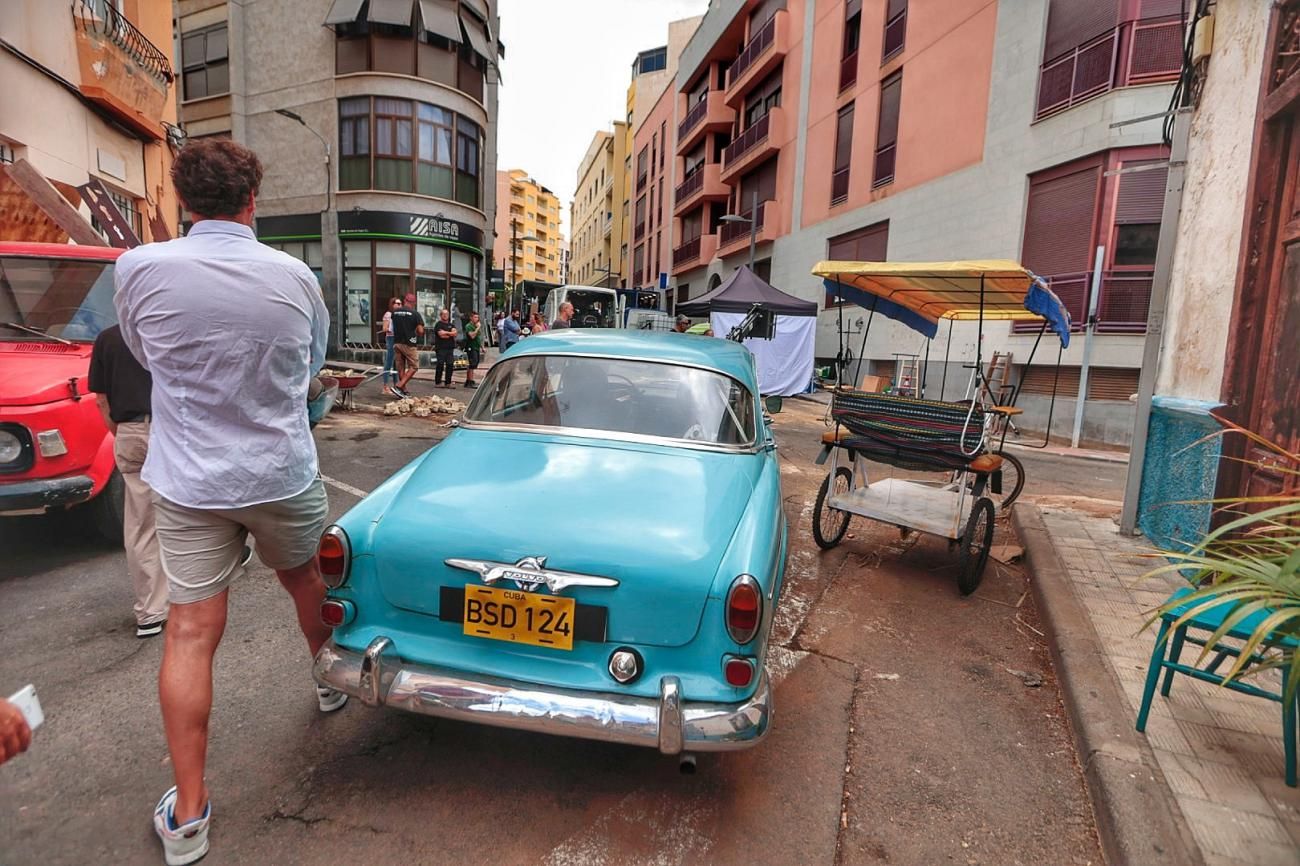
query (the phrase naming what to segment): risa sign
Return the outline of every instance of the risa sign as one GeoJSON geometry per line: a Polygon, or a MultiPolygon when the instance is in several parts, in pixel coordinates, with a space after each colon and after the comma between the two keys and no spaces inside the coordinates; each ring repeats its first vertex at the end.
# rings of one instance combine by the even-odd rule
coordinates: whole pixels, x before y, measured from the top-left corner
{"type": "Polygon", "coordinates": [[[405,213],[374,211],[348,212],[339,212],[339,235],[344,236],[395,236],[417,239],[425,238],[436,241],[447,241],[482,248],[483,231],[472,225],[442,217],[405,213]]]}

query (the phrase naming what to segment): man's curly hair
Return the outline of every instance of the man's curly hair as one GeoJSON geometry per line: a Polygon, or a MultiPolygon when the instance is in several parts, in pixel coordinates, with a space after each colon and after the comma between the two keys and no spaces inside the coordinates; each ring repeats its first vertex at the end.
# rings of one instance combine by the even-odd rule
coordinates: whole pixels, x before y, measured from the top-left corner
{"type": "Polygon", "coordinates": [[[231,140],[213,138],[189,142],[179,151],[171,170],[171,176],[182,203],[191,214],[207,218],[231,217],[241,212],[247,205],[251,196],[257,194],[263,175],[263,166],[253,151],[231,140]]]}

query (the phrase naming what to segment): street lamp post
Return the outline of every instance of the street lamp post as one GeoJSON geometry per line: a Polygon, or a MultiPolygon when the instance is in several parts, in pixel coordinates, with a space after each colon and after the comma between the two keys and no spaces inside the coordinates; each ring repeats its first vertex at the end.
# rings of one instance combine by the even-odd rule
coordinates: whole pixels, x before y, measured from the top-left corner
{"type": "Polygon", "coordinates": [[[758,193],[756,189],[752,196],[752,203],[749,217],[737,214],[726,214],[720,218],[722,222],[737,223],[748,223],[750,227],[750,238],[748,267],[752,272],[755,262],[757,222],[758,193]]]}
{"type": "Polygon", "coordinates": [[[321,142],[324,150],[326,174],[326,211],[332,210],[332,173],[331,150],[330,146],[326,139],[310,126],[305,121],[299,114],[290,110],[281,108],[275,109],[275,113],[294,121],[301,125],[321,142]]]}
{"type": "Polygon", "coordinates": [[[517,277],[518,247],[519,243],[536,242],[538,238],[530,234],[522,238],[517,237],[518,220],[511,219],[511,268],[512,276],[510,297],[511,301],[504,313],[509,315],[514,306],[519,300],[519,293],[517,277]]]}

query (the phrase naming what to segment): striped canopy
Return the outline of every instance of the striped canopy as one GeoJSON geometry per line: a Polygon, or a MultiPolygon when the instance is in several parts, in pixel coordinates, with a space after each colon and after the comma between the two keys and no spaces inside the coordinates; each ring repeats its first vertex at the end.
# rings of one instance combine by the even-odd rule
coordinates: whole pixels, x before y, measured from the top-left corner
{"type": "Polygon", "coordinates": [[[1070,323],[1068,311],[1043,280],[1017,263],[1007,260],[981,260],[920,263],[821,261],[811,271],[822,278],[828,293],[896,320],[933,339],[939,320],[1032,320],[1044,317],[1065,346],[1069,342],[1070,323]]]}

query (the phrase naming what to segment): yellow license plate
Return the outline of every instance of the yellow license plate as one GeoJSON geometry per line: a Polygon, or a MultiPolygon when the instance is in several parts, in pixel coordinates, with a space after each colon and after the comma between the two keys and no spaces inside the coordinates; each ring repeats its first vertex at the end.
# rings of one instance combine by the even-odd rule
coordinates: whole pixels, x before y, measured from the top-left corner
{"type": "Polygon", "coordinates": [[[483,586],[465,586],[463,631],[466,635],[504,641],[530,644],[572,651],[576,604],[573,599],[483,586]]]}

